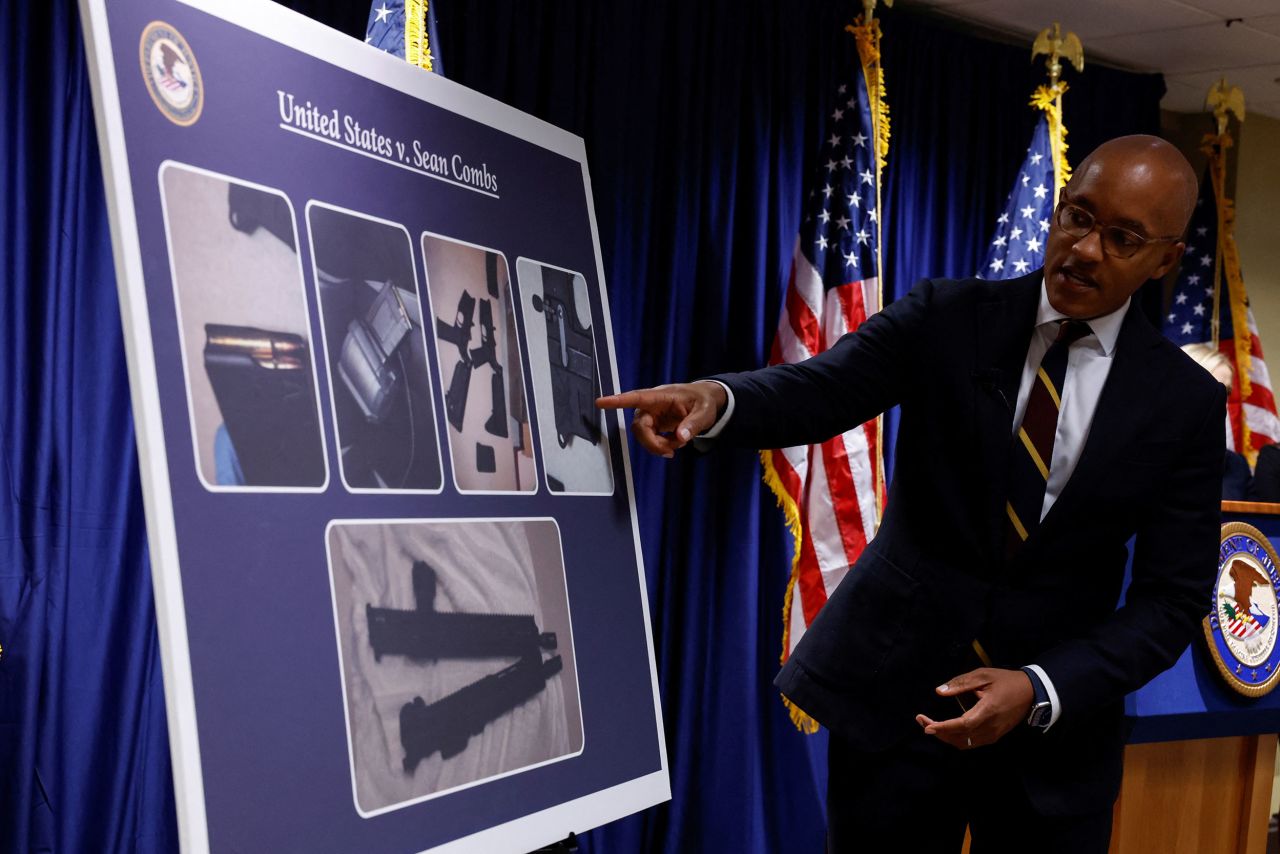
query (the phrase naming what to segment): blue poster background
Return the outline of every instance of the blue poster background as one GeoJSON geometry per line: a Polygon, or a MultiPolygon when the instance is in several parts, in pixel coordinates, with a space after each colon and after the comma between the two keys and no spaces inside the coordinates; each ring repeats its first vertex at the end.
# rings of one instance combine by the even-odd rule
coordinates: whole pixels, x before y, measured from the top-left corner
{"type": "MultiPolygon", "coordinates": [[[[603,393],[613,392],[612,354],[605,350],[603,305],[581,163],[177,3],[112,2],[109,24],[144,273],[188,628],[210,844],[214,850],[412,850],[432,846],[661,769],[661,759],[628,480],[622,475],[625,445],[614,418],[605,419],[616,486],[612,496],[552,495],[541,481],[535,494],[463,495],[454,489],[444,449],[445,487],[439,495],[352,495],[344,489],[338,470],[328,376],[317,370],[330,477],[323,493],[212,493],[197,475],[157,173],[167,159],[277,189],[291,199],[308,296],[312,340],[318,350],[320,323],[303,211],[311,199],[403,224],[413,237],[419,283],[425,283],[419,236],[427,231],[499,250],[512,266],[519,255],[580,272],[587,278],[603,393]],[[354,810],[325,546],[325,525],[332,519],[506,517],[552,516],[561,529],[585,735],[582,755],[365,819],[354,810]],[[392,139],[421,141],[434,152],[456,153],[498,175],[498,200],[281,130],[277,90],[354,117],[392,139]],[[168,120],[150,96],[139,68],[139,39],[146,25],[160,18],[183,35],[198,63],[205,102],[198,120],[186,128],[168,120]]],[[[433,388],[438,431],[446,434],[442,390],[433,388]]],[[[427,347],[433,378],[439,376],[434,347],[427,347]]],[[[534,448],[541,449],[537,419],[533,419],[534,448]]]]}

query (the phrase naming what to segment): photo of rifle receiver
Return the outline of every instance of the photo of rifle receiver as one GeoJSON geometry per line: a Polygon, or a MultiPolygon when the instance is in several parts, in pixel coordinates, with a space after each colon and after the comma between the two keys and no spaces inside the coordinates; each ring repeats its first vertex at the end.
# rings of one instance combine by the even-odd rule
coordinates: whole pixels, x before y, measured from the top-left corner
{"type": "Polygon", "coordinates": [[[579,437],[595,446],[600,440],[599,413],[593,404],[599,388],[596,372],[595,347],[591,329],[580,324],[574,291],[574,275],[558,269],[544,267],[542,272],[543,294],[531,297],[533,309],[544,315],[549,359],[554,417],[558,443],[564,449],[573,437],[579,437]]]}
{"type": "Polygon", "coordinates": [[[495,436],[508,438],[507,415],[503,367],[498,360],[491,300],[485,299],[480,302],[480,314],[481,346],[470,351],[471,364],[476,367],[488,364],[493,370],[491,381],[492,411],[485,425],[486,431],[495,436]]]}
{"type": "Polygon", "coordinates": [[[557,641],[554,632],[540,632],[533,615],[451,612],[434,611],[437,577],[435,572],[425,561],[416,561],[411,571],[417,608],[411,611],[366,605],[369,641],[377,661],[384,655],[401,655],[418,660],[434,660],[444,658],[479,658],[535,655],[539,649],[556,649],[557,641]]]}
{"type": "Polygon", "coordinates": [[[459,361],[455,366],[449,387],[446,393],[446,413],[448,422],[458,431],[462,430],[472,367],[470,357],[470,342],[474,323],[475,299],[465,288],[459,299],[454,321],[451,325],[436,317],[436,330],[439,339],[454,344],[459,353],[459,361]]]}

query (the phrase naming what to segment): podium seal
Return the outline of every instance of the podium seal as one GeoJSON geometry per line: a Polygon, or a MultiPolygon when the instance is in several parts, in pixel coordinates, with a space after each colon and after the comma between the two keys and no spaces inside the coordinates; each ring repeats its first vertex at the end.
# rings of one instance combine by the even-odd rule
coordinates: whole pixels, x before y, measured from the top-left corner
{"type": "Polygon", "coordinates": [[[1253,526],[1238,521],[1222,525],[1217,578],[1214,586],[1211,612],[1202,622],[1211,657],[1230,687],[1244,696],[1259,697],[1272,690],[1280,679],[1280,570],[1276,554],[1267,538],[1253,526]]]}
{"type": "Polygon", "coordinates": [[[161,21],[153,21],[144,28],[140,41],[140,61],[142,74],[146,87],[156,105],[169,120],[181,126],[189,126],[199,118],[203,104],[203,83],[193,52],[181,34],[169,24],[161,21]]]}

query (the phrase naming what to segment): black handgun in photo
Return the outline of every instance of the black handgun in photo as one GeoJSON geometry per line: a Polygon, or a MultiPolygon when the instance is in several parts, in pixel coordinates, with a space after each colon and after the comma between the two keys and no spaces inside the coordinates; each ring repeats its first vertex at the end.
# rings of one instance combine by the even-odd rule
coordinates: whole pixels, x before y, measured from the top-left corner
{"type": "Polygon", "coordinates": [[[404,373],[402,362],[398,371],[392,361],[401,344],[412,329],[412,323],[397,288],[389,281],[383,284],[364,318],[354,318],[350,321],[338,362],[338,373],[367,420],[373,423],[381,422],[389,410],[404,373]]]}
{"type": "Polygon", "coordinates": [[[545,316],[555,422],[559,445],[564,448],[575,435],[595,445],[600,441],[599,414],[594,405],[598,390],[594,342],[590,328],[579,323],[574,292],[574,274],[544,266],[542,270],[543,296],[533,295],[532,307],[545,316]]]}
{"type": "Polygon", "coordinates": [[[312,486],[322,484],[326,474],[307,339],[295,334],[243,326],[205,324],[206,342],[203,355],[205,368],[246,484],[270,486],[312,486]]]}
{"type": "Polygon", "coordinates": [[[471,365],[477,368],[486,364],[492,367],[491,389],[492,407],[491,413],[485,424],[486,431],[492,435],[504,438],[508,437],[506,398],[503,367],[498,360],[491,300],[485,299],[480,302],[480,315],[481,345],[470,352],[471,365]]]}
{"type": "Polygon", "coordinates": [[[538,695],[545,687],[547,680],[562,670],[562,658],[557,655],[543,661],[538,653],[533,653],[498,672],[483,678],[431,704],[426,704],[420,696],[402,707],[400,713],[400,738],[405,754],[403,766],[406,773],[412,773],[420,761],[439,751],[443,759],[449,759],[465,750],[471,736],[480,734],[488,724],[538,695]]]}
{"type": "Polygon", "coordinates": [[[455,430],[462,431],[471,372],[470,341],[474,324],[475,298],[465,289],[460,296],[453,323],[449,324],[436,317],[436,328],[439,339],[454,344],[459,353],[459,361],[455,366],[449,387],[446,392],[446,414],[448,422],[455,430]]]}
{"type": "Polygon", "coordinates": [[[521,656],[557,648],[556,634],[540,631],[533,615],[451,612],[435,611],[434,605],[437,588],[437,574],[425,561],[415,561],[412,570],[412,580],[417,608],[411,611],[366,605],[369,641],[377,661],[384,655],[401,655],[418,660],[434,660],[444,658],[477,658],[521,656]]]}

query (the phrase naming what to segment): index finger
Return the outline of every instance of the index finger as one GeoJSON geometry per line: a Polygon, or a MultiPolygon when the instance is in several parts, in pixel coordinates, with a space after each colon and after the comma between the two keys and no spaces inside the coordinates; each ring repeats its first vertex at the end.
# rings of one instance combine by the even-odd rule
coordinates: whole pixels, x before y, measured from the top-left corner
{"type": "Polygon", "coordinates": [[[965,737],[973,734],[981,723],[982,713],[977,711],[978,707],[976,706],[959,717],[942,721],[932,722],[925,728],[926,733],[940,737],[953,736],[965,737]]]}
{"type": "Polygon", "coordinates": [[[641,408],[659,401],[661,397],[659,393],[647,390],[636,390],[600,397],[595,400],[595,406],[599,409],[641,408]]]}

